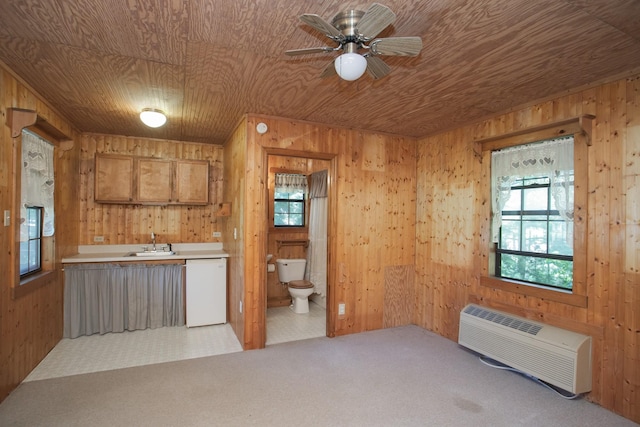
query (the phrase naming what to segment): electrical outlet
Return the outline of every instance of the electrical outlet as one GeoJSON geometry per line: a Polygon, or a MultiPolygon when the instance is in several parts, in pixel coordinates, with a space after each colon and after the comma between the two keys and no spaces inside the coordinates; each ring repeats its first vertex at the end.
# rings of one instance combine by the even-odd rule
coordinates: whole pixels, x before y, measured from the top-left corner
{"type": "Polygon", "coordinates": [[[344,316],[346,311],[345,303],[339,303],[338,306],[338,316],[344,316]]]}
{"type": "Polygon", "coordinates": [[[94,242],[104,242],[104,236],[94,236],[94,242]]]}
{"type": "Polygon", "coordinates": [[[212,237],[216,238],[220,238],[222,236],[221,232],[217,231],[213,231],[212,233],[212,237]]]}

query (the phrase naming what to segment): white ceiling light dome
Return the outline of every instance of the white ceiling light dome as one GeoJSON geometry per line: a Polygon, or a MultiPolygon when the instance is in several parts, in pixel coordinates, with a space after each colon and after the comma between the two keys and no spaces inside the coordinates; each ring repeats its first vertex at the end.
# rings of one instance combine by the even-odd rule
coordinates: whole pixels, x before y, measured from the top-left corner
{"type": "Polygon", "coordinates": [[[352,81],[359,79],[364,73],[367,67],[367,61],[362,55],[355,53],[345,53],[336,58],[334,65],[337,73],[343,80],[352,81]]]}
{"type": "Polygon", "coordinates": [[[146,125],[150,127],[155,128],[162,126],[166,123],[166,115],[161,110],[146,108],[141,111],[140,116],[141,121],[146,125]]]}

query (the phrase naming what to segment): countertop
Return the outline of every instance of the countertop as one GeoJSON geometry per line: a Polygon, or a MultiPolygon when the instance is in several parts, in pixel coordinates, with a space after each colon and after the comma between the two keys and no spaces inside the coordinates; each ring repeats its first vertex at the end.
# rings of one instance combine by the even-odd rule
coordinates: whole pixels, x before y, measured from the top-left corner
{"type": "MultiPolygon", "coordinates": [[[[222,248],[222,243],[180,243],[172,245],[173,255],[151,256],[130,256],[129,254],[133,252],[142,252],[144,247],[150,247],[150,245],[87,245],[79,246],[78,250],[78,254],[66,257],[62,259],[62,263],[82,263],[129,262],[144,262],[174,260],[225,258],[229,256],[222,248]]],[[[167,243],[156,243],[157,250],[167,246],[167,243]]]]}

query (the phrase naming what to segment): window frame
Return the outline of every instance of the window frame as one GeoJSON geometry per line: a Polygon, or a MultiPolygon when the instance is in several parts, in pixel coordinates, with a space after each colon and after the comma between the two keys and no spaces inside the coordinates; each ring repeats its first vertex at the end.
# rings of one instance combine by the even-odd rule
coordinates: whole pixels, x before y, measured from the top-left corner
{"type": "Polygon", "coordinates": [[[274,215],[275,183],[275,175],[280,173],[289,174],[294,174],[307,175],[307,173],[301,170],[278,167],[274,167],[269,169],[267,192],[267,196],[268,198],[266,202],[268,209],[269,218],[268,229],[269,233],[278,234],[303,233],[308,233],[308,225],[309,197],[304,197],[304,222],[305,226],[275,226],[274,215]]]}
{"type": "Polygon", "coordinates": [[[590,144],[594,116],[584,115],[560,121],[496,136],[475,139],[476,152],[481,159],[482,165],[481,188],[489,201],[491,195],[491,152],[500,149],[565,136],[574,135],[574,253],[573,290],[569,291],[544,287],[524,282],[495,276],[495,246],[491,241],[490,225],[491,221],[491,203],[484,203],[484,223],[479,252],[484,261],[481,265],[480,285],[502,291],[544,299],[578,307],[588,307],[587,288],[587,223],[586,212],[588,212],[588,148],[590,144]]]}
{"type": "Polygon", "coordinates": [[[60,156],[60,151],[67,151],[73,147],[73,140],[32,110],[16,108],[8,108],[6,122],[11,129],[12,145],[12,161],[13,169],[11,187],[13,193],[11,209],[10,244],[12,249],[8,284],[9,283],[11,298],[15,300],[58,281],[58,270],[56,264],[56,245],[55,236],[43,237],[41,248],[41,271],[21,278],[20,271],[20,228],[19,224],[21,199],[21,188],[22,130],[25,129],[36,134],[44,139],[54,147],[54,175],[57,175],[57,160],[60,156]]]}
{"type": "MultiPolygon", "coordinates": [[[[293,199],[289,198],[285,199],[275,197],[275,191],[274,189],[273,206],[273,212],[274,210],[272,225],[275,229],[280,229],[303,228],[307,226],[306,221],[306,205],[307,199],[303,193],[301,199],[293,199]],[[300,204],[302,208],[301,214],[295,213],[293,215],[301,215],[302,219],[302,225],[279,225],[275,223],[275,219],[277,214],[276,211],[275,206],[277,202],[283,202],[287,203],[288,207],[288,215],[292,215],[291,212],[291,204],[300,204]]],[[[290,195],[293,193],[286,193],[290,195]]]]}

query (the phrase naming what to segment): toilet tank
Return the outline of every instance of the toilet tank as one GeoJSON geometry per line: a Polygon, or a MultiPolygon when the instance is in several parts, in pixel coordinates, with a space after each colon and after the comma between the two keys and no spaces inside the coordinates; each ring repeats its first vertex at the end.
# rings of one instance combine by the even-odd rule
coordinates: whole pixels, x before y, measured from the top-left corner
{"type": "Polygon", "coordinates": [[[296,280],[303,280],[304,276],[306,263],[306,259],[278,259],[276,262],[277,265],[278,275],[280,282],[285,283],[296,280]]]}

